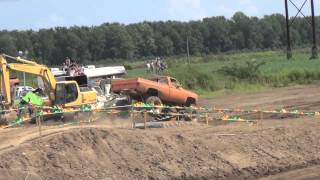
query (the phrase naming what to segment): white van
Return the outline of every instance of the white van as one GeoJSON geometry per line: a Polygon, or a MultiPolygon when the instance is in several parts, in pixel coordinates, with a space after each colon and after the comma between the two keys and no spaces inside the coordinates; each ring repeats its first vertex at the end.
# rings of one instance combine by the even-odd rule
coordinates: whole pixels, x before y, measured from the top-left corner
{"type": "Polygon", "coordinates": [[[15,86],[13,90],[12,99],[14,100],[18,99],[23,96],[27,93],[31,91],[34,91],[35,89],[29,86],[15,86]]]}

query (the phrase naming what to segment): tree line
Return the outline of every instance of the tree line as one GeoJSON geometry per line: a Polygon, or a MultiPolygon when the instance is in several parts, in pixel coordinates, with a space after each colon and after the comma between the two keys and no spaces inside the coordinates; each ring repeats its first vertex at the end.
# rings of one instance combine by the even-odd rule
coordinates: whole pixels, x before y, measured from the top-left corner
{"type": "MultiPolygon", "coordinates": [[[[280,14],[267,15],[261,18],[255,17],[250,17],[241,12],[237,12],[229,19],[222,16],[206,18],[198,21],[181,22],[177,21],[155,22],[147,22],[125,25],[117,23],[106,23],[99,26],[88,27],[84,26],[80,27],[76,26],[68,28],[64,27],[59,27],[48,29],[17,31],[8,31],[4,30],[0,31],[0,48],[2,52],[16,56],[18,51],[27,51],[29,56],[41,60],[42,63],[50,64],[62,64],[65,58],[69,57],[77,60],[81,63],[89,63],[102,60],[107,61],[116,61],[120,59],[132,60],[140,58],[145,58],[161,56],[177,56],[186,54],[186,47],[188,42],[190,55],[202,55],[238,50],[280,49],[286,46],[286,34],[285,17],[280,14]]],[[[294,46],[306,46],[310,44],[312,39],[311,28],[307,19],[299,17],[293,22],[291,33],[294,46]]],[[[316,17],[317,29],[320,29],[320,18],[316,17]]]]}

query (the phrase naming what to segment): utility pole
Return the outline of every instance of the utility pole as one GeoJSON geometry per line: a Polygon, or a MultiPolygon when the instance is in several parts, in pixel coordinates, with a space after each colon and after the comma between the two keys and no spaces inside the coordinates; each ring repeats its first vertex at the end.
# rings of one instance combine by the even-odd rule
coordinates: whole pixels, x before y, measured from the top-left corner
{"type": "Polygon", "coordinates": [[[283,0],[285,1],[285,5],[286,21],[287,37],[287,59],[291,59],[292,57],[291,45],[290,30],[289,18],[288,5],[288,0],[283,0]]]}
{"type": "Polygon", "coordinates": [[[316,59],[318,57],[317,48],[316,32],[315,25],[316,27],[315,22],[314,6],[314,0],[311,0],[311,5],[312,21],[312,27],[313,39],[312,54],[311,58],[309,59],[316,59]]]}
{"type": "Polygon", "coordinates": [[[315,15],[314,10],[315,12],[314,4],[314,0],[304,0],[304,1],[301,6],[299,6],[291,0],[284,0],[285,4],[286,23],[287,33],[287,59],[293,58],[292,57],[292,53],[290,29],[292,25],[295,21],[299,15],[299,14],[303,16],[305,21],[306,20],[309,23],[312,29],[312,40],[313,38],[312,45],[312,54],[310,58],[310,59],[314,59],[318,57],[317,47],[316,24],[315,19],[315,15]],[[309,1],[310,1],[311,5],[311,22],[308,16],[306,16],[302,10],[309,1]],[[288,2],[290,2],[297,11],[296,15],[291,19],[290,19],[289,15],[288,2]]]}

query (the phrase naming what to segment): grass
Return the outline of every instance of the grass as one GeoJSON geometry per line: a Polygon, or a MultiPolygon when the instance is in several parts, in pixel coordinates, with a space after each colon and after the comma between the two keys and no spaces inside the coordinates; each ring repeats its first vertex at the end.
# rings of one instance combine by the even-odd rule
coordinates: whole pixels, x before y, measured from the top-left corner
{"type": "MultiPolygon", "coordinates": [[[[224,94],[230,92],[255,92],[270,88],[288,86],[298,84],[308,84],[320,79],[320,59],[309,60],[310,54],[309,50],[305,49],[300,49],[295,51],[294,58],[290,60],[286,60],[286,53],[282,51],[272,51],[241,53],[235,53],[212,55],[201,57],[192,57],[190,60],[190,64],[188,64],[186,58],[179,57],[166,59],[169,66],[169,70],[163,74],[176,77],[186,88],[193,90],[199,93],[201,97],[207,98],[224,94]],[[245,78],[244,70],[254,71],[251,66],[247,67],[247,62],[255,64],[262,64],[254,75],[255,79],[245,78]],[[226,68],[234,67],[233,71],[239,71],[239,73],[235,73],[229,74],[221,73],[221,69],[226,68]]],[[[128,77],[147,77],[149,76],[143,68],[136,68],[128,71],[128,77]]],[[[139,63],[135,62],[134,66],[139,67],[139,63]]]]}
{"type": "MultiPolygon", "coordinates": [[[[285,51],[242,52],[236,52],[223,54],[194,57],[191,57],[188,62],[185,57],[172,57],[165,59],[170,68],[163,74],[175,77],[182,83],[185,88],[195,91],[203,98],[208,98],[234,92],[243,93],[255,92],[276,87],[283,87],[298,84],[308,84],[320,80],[320,59],[309,60],[310,55],[310,51],[306,49],[294,50],[295,53],[292,60],[287,60],[285,51]],[[254,66],[260,64],[262,66],[254,66]]],[[[127,77],[141,77],[148,78],[155,75],[148,74],[144,68],[145,59],[141,61],[129,62],[124,63],[126,66],[134,69],[128,71],[127,77]]],[[[38,79],[31,75],[26,75],[26,84],[36,88],[38,79]]],[[[23,78],[22,73],[14,73],[22,82],[23,78]]],[[[99,64],[101,67],[103,64],[99,64]]]]}
{"type": "Polygon", "coordinates": [[[200,95],[201,98],[205,99],[222,96],[226,94],[237,93],[251,93],[258,92],[269,89],[268,87],[262,85],[256,84],[238,84],[232,89],[222,89],[214,91],[203,90],[199,89],[195,91],[200,95]]]}

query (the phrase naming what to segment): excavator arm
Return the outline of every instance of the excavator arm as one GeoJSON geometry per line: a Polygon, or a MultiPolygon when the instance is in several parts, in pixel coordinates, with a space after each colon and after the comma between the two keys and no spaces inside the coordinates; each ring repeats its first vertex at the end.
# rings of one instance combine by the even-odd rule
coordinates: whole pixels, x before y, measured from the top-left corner
{"type": "Polygon", "coordinates": [[[0,55],[0,84],[1,100],[4,105],[10,105],[11,103],[11,99],[10,82],[10,74],[9,70],[7,66],[7,62],[4,56],[0,55]]]}
{"type": "Polygon", "coordinates": [[[6,55],[0,55],[0,62],[1,72],[0,77],[1,85],[0,83],[1,94],[3,95],[5,104],[11,104],[10,81],[10,72],[13,71],[22,72],[35,75],[41,77],[44,83],[45,87],[45,91],[49,98],[51,102],[55,102],[55,96],[56,80],[54,76],[51,72],[46,66],[38,64],[32,61],[26,60],[19,57],[14,57],[6,55]],[[6,59],[7,58],[20,62],[21,63],[8,63],[6,59]]]}
{"type": "Polygon", "coordinates": [[[36,64],[37,65],[31,64],[24,64],[16,63],[12,63],[7,66],[7,68],[10,70],[14,71],[23,72],[41,77],[44,83],[45,92],[48,96],[51,101],[54,102],[55,100],[55,91],[56,85],[57,83],[55,78],[49,69],[45,66],[36,64]]]}

